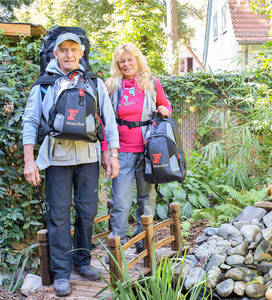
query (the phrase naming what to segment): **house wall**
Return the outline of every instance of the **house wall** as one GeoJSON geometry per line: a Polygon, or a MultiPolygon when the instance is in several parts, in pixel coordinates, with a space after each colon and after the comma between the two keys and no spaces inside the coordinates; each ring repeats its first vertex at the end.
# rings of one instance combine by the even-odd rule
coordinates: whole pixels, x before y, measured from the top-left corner
{"type": "Polygon", "coordinates": [[[242,44],[241,47],[240,58],[241,56],[241,67],[244,69],[255,67],[257,64],[256,56],[261,49],[261,44],[242,44]]]}
{"type": "Polygon", "coordinates": [[[179,45],[178,49],[179,55],[179,74],[181,75],[185,73],[186,73],[187,67],[188,58],[191,58],[193,62],[193,71],[197,71],[201,69],[201,65],[199,63],[193,56],[191,52],[183,45],[179,45]],[[184,60],[184,72],[181,71],[180,65],[182,60],[184,60]]]}
{"type": "Polygon", "coordinates": [[[211,69],[212,71],[225,70],[234,70],[240,68],[239,63],[240,59],[241,47],[236,40],[233,29],[232,24],[230,12],[227,0],[214,0],[212,1],[211,19],[209,36],[207,57],[206,64],[207,69],[211,69]],[[223,9],[224,5],[226,10],[225,13],[225,20],[223,14],[223,9]],[[217,38],[214,34],[215,28],[217,28],[217,38]],[[217,26],[216,23],[216,16],[217,14],[217,26]]]}

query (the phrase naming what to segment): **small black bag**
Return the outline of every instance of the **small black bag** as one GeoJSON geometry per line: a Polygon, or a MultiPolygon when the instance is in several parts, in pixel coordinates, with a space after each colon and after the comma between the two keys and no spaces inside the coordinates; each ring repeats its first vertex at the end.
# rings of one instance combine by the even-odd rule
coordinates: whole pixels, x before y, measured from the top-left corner
{"type": "Polygon", "coordinates": [[[50,135],[59,138],[71,140],[80,140],[88,142],[95,142],[99,139],[101,142],[104,138],[102,128],[97,110],[97,104],[95,99],[88,91],[88,87],[95,91],[95,86],[91,79],[88,78],[82,70],[73,70],[63,78],[64,77],[58,78],[63,86],[52,107],[49,112],[49,118],[48,122],[50,135]]]}
{"type": "Polygon", "coordinates": [[[150,183],[156,184],[165,183],[176,181],[181,182],[184,180],[186,173],[186,163],[182,146],[181,138],[178,127],[174,119],[168,118],[155,117],[152,120],[147,130],[144,141],[145,147],[144,153],[145,157],[145,180],[150,183]]]}

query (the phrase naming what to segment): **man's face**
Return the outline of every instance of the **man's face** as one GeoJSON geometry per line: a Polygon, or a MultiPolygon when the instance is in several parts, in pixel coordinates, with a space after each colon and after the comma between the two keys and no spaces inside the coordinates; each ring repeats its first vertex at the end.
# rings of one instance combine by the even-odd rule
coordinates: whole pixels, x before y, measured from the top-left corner
{"type": "Polygon", "coordinates": [[[78,69],[80,60],[83,55],[83,51],[80,49],[80,45],[75,42],[66,40],[59,45],[59,51],[57,52],[53,51],[54,55],[58,61],[60,69],[65,73],[69,73],[71,71],[75,69],[78,69]]]}

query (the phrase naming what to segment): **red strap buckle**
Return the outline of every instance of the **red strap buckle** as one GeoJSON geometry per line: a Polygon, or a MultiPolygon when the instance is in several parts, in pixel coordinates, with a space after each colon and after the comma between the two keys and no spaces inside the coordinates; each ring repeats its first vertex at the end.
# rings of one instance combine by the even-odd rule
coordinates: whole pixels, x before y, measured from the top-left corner
{"type": "Polygon", "coordinates": [[[79,96],[82,97],[83,97],[85,92],[84,91],[83,89],[79,89],[79,96]]]}

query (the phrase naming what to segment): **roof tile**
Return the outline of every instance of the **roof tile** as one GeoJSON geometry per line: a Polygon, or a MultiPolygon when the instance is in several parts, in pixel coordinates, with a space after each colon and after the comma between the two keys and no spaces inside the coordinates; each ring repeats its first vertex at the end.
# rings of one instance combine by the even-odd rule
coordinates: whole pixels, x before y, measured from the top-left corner
{"type": "Polygon", "coordinates": [[[254,14],[250,9],[250,0],[228,0],[234,32],[236,39],[241,42],[265,42],[272,39],[272,38],[269,34],[271,27],[269,19],[266,16],[254,14]]]}

